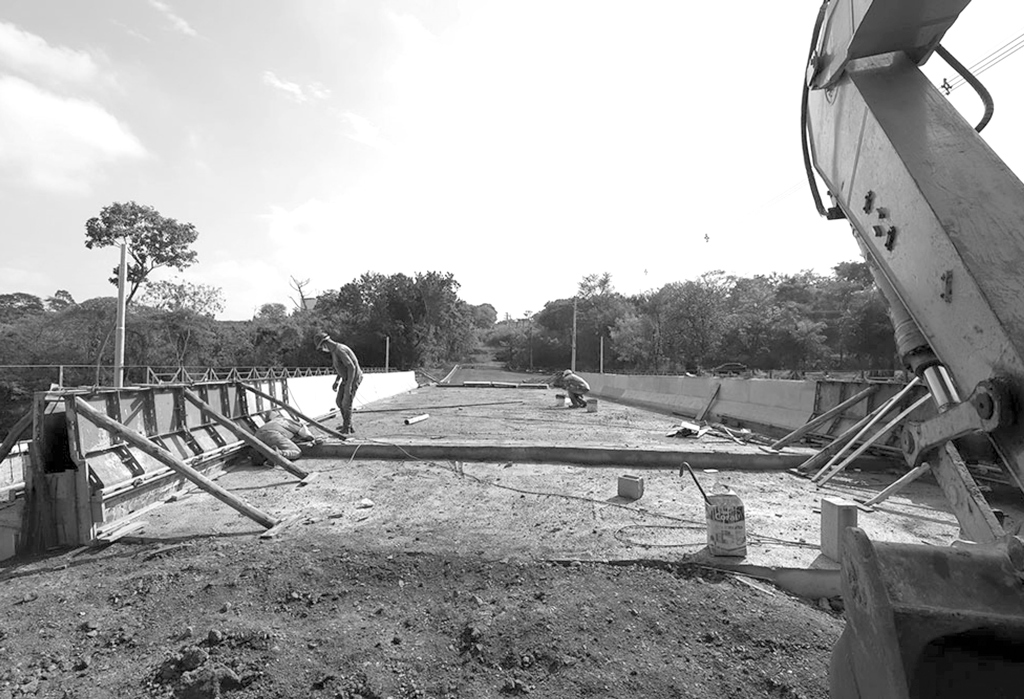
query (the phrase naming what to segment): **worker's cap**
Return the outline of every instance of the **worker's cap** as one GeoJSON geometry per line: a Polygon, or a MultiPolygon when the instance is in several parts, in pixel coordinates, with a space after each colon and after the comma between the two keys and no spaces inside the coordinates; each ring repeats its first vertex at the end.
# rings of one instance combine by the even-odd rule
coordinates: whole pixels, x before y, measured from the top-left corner
{"type": "Polygon", "coordinates": [[[316,349],[320,350],[325,341],[330,339],[330,336],[325,332],[320,332],[315,335],[314,340],[315,345],[316,349]]]}
{"type": "Polygon", "coordinates": [[[563,371],[562,376],[564,377],[568,376],[573,373],[572,372],[570,369],[567,369],[563,371]]]}

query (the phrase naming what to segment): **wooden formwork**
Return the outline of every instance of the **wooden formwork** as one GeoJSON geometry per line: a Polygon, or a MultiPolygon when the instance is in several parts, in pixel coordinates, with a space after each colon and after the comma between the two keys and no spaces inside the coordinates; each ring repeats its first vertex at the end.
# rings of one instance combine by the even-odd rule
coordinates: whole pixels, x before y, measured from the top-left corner
{"type": "MultiPolygon", "coordinates": [[[[208,479],[216,477],[247,444],[243,439],[268,420],[277,407],[274,402],[247,389],[234,381],[181,385],[163,385],[114,389],[52,391],[35,394],[31,454],[25,473],[25,504],[18,552],[54,547],[90,544],[105,537],[140,512],[193,485],[174,464],[183,464],[208,479]],[[99,426],[90,412],[111,419],[113,428],[99,426]],[[146,448],[140,448],[134,440],[125,438],[130,432],[147,440],[146,448]],[[194,402],[196,396],[209,408],[204,410],[194,402]]],[[[287,382],[282,377],[246,382],[255,389],[281,403],[287,403],[287,382]]]]}

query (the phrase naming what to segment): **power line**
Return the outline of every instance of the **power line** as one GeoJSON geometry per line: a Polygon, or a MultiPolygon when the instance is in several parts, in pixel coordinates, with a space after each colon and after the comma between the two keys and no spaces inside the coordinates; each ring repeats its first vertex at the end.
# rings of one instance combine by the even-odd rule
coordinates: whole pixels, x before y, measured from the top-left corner
{"type": "MultiPolygon", "coordinates": [[[[1023,32],[1002,46],[996,49],[973,65],[968,69],[975,75],[982,73],[996,65],[1024,47],[1024,32],[1023,32]]],[[[945,78],[940,86],[947,95],[967,82],[960,76],[956,76],[951,80],[945,78]]]]}

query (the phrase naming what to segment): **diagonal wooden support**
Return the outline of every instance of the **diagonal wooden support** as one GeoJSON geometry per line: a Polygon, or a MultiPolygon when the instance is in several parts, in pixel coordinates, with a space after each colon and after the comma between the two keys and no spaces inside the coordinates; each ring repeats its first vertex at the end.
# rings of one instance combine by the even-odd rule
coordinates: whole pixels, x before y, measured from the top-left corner
{"type": "Polygon", "coordinates": [[[900,402],[912,389],[920,383],[920,378],[915,376],[906,386],[876,410],[870,418],[866,418],[859,432],[840,448],[824,466],[812,477],[811,481],[816,481],[840,459],[848,447],[860,440],[868,431],[872,427],[900,402]]]}
{"type": "Polygon", "coordinates": [[[950,441],[936,450],[937,456],[931,457],[933,474],[946,496],[959,523],[967,538],[978,543],[991,543],[1005,536],[1004,531],[967,468],[954,443],[950,441]]]}
{"type": "Polygon", "coordinates": [[[76,395],[74,402],[76,412],[93,424],[118,436],[144,453],[156,459],[216,498],[227,504],[249,518],[268,529],[276,525],[278,521],[242,500],[189,466],[183,461],[141,434],[98,411],[76,395]]]}
{"type": "Polygon", "coordinates": [[[346,441],[347,437],[339,432],[316,420],[307,416],[288,404],[250,385],[239,382],[238,385],[269,402],[277,407],[286,411],[294,416],[311,424],[328,434],[341,440],[346,441]]]}
{"type": "Polygon", "coordinates": [[[32,425],[33,417],[33,413],[31,410],[16,423],[0,446],[0,461],[6,458],[14,447],[24,432],[32,425]]]}
{"type": "Polygon", "coordinates": [[[902,476],[873,497],[860,503],[866,507],[872,507],[880,503],[908,485],[929,470],[929,464],[925,462],[902,476]]]}
{"type": "Polygon", "coordinates": [[[879,390],[879,385],[872,385],[846,400],[819,416],[812,419],[803,425],[772,444],[770,448],[774,450],[778,450],[799,439],[812,430],[844,412],[848,409],[868,398],[879,390]]]}
{"type": "Polygon", "coordinates": [[[261,441],[215,410],[191,389],[183,388],[183,395],[187,400],[220,425],[226,428],[242,441],[258,451],[262,455],[272,462],[299,478],[303,485],[308,483],[314,479],[316,474],[308,473],[298,467],[292,462],[268,447],[261,441]]]}
{"type": "Polygon", "coordinates": [[[930,393],[920,398],[901,412],[887,424],[877,431],[850,455],[835,467],[816,484],[819,488],[847,467],[866,450],[900,423],[913,412],[931,399],[930,393]]]}
{"type": "Polygon", "coordinates": [[[698,423],[704,421],[714,403],[718,396],[722,386],[721,381],[719,381],[708,400],[700,412],[696,415],[695,419],[698,423]]]}

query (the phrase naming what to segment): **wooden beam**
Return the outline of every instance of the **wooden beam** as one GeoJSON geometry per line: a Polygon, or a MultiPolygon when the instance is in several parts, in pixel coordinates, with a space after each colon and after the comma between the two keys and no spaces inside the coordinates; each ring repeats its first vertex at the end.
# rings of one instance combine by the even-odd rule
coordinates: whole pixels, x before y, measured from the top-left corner
{"type": "Polygon", "coordinates": [[[907,408],[902,411],[894,418],[865,441],[849,456],[836,466],[816,484],[819,488],[852,463],[858,457],[878,440],[899,424],[915,410],[932,399],[930,394],[921,397],[907,408]]]}
{"type": "Polygon", "coordinates": [[[857,442],[875,424],[880,420],[892,409],[916,386],[920,383],[921,379],[915,376],[904,388],[884,403],[862,422],[857,424],[862,426],[857,434],[842,446],[838,450],[831,458],[810,480],[816,481],[839,460],[849,446],[857,442]]]}
{"type": "Polygon", "coordinates": [[[3,461],[10,453],[24,432],[32,425],[33,419],[33,411],[29,410],[13,427],[3,442],[0,446],[0,461],[3,461]]]}
{"type": "Polygon", "coordinates": [[[305,415],[285,402],[270,395],[250,385],[239,382],[244,388],[274,405],[285,410],[294,416],[311,424],[328,434],[344,441],[348,438],[341,433],[314,419],[305,415]]]}
{"type": "Polygon", "coordinates": [[[139,433],[96,410],[80,397],[76,396],[74,402],[76,412],[90,422],[120,437],[136,448],[168,466],[205,491],[266,528],[271,528],[279,522],[258,509],[253,507],[193,469],[179,458],[139,433]]]}
{"type": "Polygon", "coordinates": [[[933,460],[932,473],[945,494],[960,525],[968,539],[981,544],[992,543],[1002,538],[1005,533],[974,480],[954,444],[952,440],[936,450],[939,458],[933,460]]]}
{"type": "Polygon", "coordinates": [[[929,470],[929,464],[925,462],[905,474],[877,494],[871,498],[861,503],[864,507],[872,507],[880,503],[912,482],[929,470]]]}
{"type": "Polygon", "coordinates": [[[840,403],[831,409],[817,417],[812,419],[803,425],[771,445],[771,449],[778,450],[802,437],[809,432],[824,423],[840,415],[848,409],[868,398],[879,390],[878,384],[868,387],[850,398],[840,403]]]}
{"type": "Polygon", "coordinates": [[[702,409],[696,416],[696,421],[701,422],[705,419],[710,410],[710,409],[716,400],[721,388],[721,381],[719,381],[707,402],[702,409]]]}
{"type": "Polygon", "coordinates": [[[199,396],[190,389],[183,388],[183,394],[187,400],[216,422],[227,429],[242,441],[256,450],[270,461],[296,476],[305,484],[312,479],[312,475],[294,465],[290,460],[286,459],[266,445],[253,435],[244,430],[231,420],[216,411],[199,396]]]}

